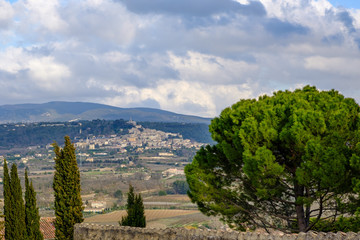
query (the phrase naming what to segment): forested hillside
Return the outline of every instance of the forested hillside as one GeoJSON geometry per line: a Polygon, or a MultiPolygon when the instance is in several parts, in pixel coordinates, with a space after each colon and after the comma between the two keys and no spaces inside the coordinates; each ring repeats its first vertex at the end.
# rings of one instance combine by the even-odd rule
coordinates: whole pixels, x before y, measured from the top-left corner
{"type": "Polygon", "coordinates": [[[118,133],[119,134],[126,134],[128,129],[129,129],[133,126],[127,123],[123,120],[105,121],[107,120],[95,120],[91,121],[71,122],[59,122],[51,123],[47,122],[39,123],[17,124],[4,124],[0,125],[0,144],[1,148],[22,147],[36,145],[45,145],[53,141],[62,142],[65,135],[69,135],[72,140],[76,137],[81,138],[85,138],[92,135],[106,135],[118,133]]]}
{"type": "MultiPolygon", "coordinates": [[[[68,122],[47,122],[37,123],[15,124],[0,124],[0,149],[6,149],[16,147],[21,147],[41,145],[45,145],[55,141],[62,142],[65,135],[69,135],[71,139],[78,138],[85,138],[91,136],[107,135],[116,134],[120,135],[127,134],[129,129],[133,127],[132,125],[123,120],[94,120],[90,121],[68,122]]],[[[147,128],[151,128],[167,132],[178,133],[182,134],[184,138],[191,139],[200,142],[207,143],[212,141],[209,133],[207,124],[181,123],[166,123],[144,122],[140,124],[147,128]]]]}

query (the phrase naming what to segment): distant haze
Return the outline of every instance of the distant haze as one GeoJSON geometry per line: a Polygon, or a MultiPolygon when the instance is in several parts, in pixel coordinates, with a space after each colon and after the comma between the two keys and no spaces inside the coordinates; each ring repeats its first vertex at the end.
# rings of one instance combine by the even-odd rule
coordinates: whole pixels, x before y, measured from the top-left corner
{"type": "Polygon", "coordinates": [[[7,105],[0,106],[0,123],[34,122],[46,122],[69,121],[90,120],[99,119],[112,120],[119,119],[139,121],[160,122],[206,123],[206,124],[210,123],[210,119],[194,116],[178,114],[157,109],[147,108],[120,108],[101,104],[81,102],[48,102],[50,103],[38,104],[29,104],[7,105]]]}

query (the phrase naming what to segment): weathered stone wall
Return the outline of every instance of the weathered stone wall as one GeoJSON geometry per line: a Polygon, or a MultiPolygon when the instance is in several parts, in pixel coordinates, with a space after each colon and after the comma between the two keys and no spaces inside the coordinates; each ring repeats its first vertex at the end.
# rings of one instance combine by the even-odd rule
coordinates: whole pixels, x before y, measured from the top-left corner
{"type": "Polygon", "coordinates": [[[177,228],[161,229],[135,228],[103,225],[98,225],[82,223],[83,224],[76,224],[74,231],[74,240],[151,240],[316,240],[360,240],[360,233],[317,233],[313,232],[296,234],[274,235],[254,233],[248,232],[244,233],[234,232],[228,232],[204,230],[190,230],[177,228]]]}

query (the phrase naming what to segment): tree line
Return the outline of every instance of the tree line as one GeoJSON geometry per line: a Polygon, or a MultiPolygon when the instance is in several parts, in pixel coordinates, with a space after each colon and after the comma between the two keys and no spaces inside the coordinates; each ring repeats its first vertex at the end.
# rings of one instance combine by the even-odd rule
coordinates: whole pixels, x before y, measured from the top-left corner
{"type": "MultiPolygon", "coordinates": [[[[55,169],[53,185],[54,193],[55,223],[55,235],[57,240],[73,240],[74,224],[83,222],[83,209],[81,195],[80,174],[76,159],[75,148],[71,141],[69,136],[65,136],[64,148],[60,148],[56,142],[53,144],[55,155],[55,169]]],[[[29,181],[27,168],[25,171],[25,202],[23,199],[23,194],[16,164],[12,164],[10,174],[6,159],[4,161],[4,187],[3,189],[4,197],[5,239],[43,240],[43,236],[40,230],[40,220],[39,211],[36,202],[36,193],[34,189],[32,181],[29,181]]],[[[121,225],[130,226],[145,227],[146,223],[141,195],[134,195],[132,186],[129,187],[127,210],[128,216],[121,221],[121,225]]]]}
{"type": "Polygon", "coordinates": [[[73,122],[55,122],[51,123],[47,122],[18,124],[0,124],[0,147],[6,149],[16,147],[38,146],[37,145],[43,146],[49,143],[49,139],[52,139],[56,142],[60,142],[66,134],[68,136],[72,139],[76,138],[85,138],[90,135],[98,136],[99,135],[124,134],[128,133],[128,129],[132,128],[132,125],[127,123],[125,120],[119,119],[121,120],[97,120],[73,122]]]}
{"type": "MultiPolygon", "coordinates": [[[[82,204],[80,182],[80,175],[76,160],[75,149],[68,135],[65,138],[65,145],[62,149],[55,143],[53,144],[55,155],[55,170],[53,186],[55,199],[55,234],[57,240],[69,240],[73,239],[73,227],[75,223],[79,223],[83,221],[82,204]]],[[[40,230],[40,218],[38,208],[36,202],[36,193],[33,186],[32,181],[29,182],[27,169],[25,172],[25,202],[22,196],[22,190],[16,164],[12,164],[10,174],[6,160],[4,160],[4,201],[5,233],[5,239],[43,240],[43,236],[40,230]]]]}
{"type": "MultiPolygon", "coordinates": [[[[11,124],[0,124],[0,144],[1,148],[6,149],[17,147],[37,146],[38,145],[43,146],[48,144],[50,138],[59,143],[63,138],[63,136],[68,135],[71,139],[78,138],[85,138],[90,135],[98,136],[99,135],[109,135],[116,134],[120,135],[127,134],[129,129],[133,128],[133,125],[122,119],[117,120],[97,120],[73,122],[56,122],[52,123],[46,122],[39,123],[11,124]]],[[[180,133],[184,138],[194,140],[198,142],[211,143],[212,141],[207,124],[187,123],[173,123],[151,122],[141,122],[140,124],[147,128],[150,128],[162,131],[174,133],[180,133]]]]}
{"type": "Polygon", "coordinates": [[[32,182],[29,183],[27,170],[25,170],[25,204],[22,195],[22,190],[16,164],[12,164],[10,174],[6,160],[4,162],[4,176],[3,180],[4,190],[4,206],[5,228],[5,239],[19,239],[38,240],[42,240],[43,236],[40,230],[40,218],[38,209],[36,205],[36,194],[32,182]]]}

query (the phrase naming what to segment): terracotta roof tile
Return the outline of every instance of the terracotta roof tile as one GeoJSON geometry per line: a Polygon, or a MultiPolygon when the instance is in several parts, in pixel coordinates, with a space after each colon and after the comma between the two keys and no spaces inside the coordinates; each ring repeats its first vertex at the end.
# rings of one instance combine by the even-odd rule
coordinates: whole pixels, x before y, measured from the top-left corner
{"type": "MultiPolygon", "coordinates": [[[[44,217],[40,219],[40,229],[43,235],[45,240],[48,240],[55,239],[55,227],[54,223],[55,219],[54,217],[44,217]]],[[[3,240],[4,240],[4,236],[5,230],[4,228],[0,230],[0,239],[3,240]]],[[[0,222],[2,222],[5,220],[1,219],[0,222]]]]}
{"type": "Polygon", "coordinates": [[[40,219],[40,229],[43,234],[45,240],[46,239],[55,239],[55,226],[54,224],[55,218],[51,217],[45,217],[40,219]]]}

